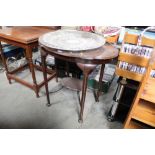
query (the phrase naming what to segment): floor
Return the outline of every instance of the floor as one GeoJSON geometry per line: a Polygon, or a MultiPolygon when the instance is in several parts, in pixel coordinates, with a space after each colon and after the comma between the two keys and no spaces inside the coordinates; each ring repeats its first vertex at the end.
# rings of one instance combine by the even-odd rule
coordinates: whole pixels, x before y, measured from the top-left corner
{"type": "MultiPolygon", "coordinates": [[[[114,122],[108,122],[106,116],[111,106],[112,102],[112,98],[117,86],[116,79],[113,82],[110,88],[109,93],[105,94],[100,97],[100,103],[95,103],[94,97],[92,91],[88,89],[85,105],[84,117],[84,121],[82,124],[78,123],[79,111],[80,108],[79,105],[77,94],[76,92],[65,88],[63,88],[57,92],[53,93],[50,93],[50,95],[52,106],[47,108],[46,104],[46,100],[44,88],[41,89],[40,94],[40,98],[36,98],[35,94],[32,90],[17,83],[13,81],[11,85],[9,84],[7,80],[4,72],[0,72],[0,128],[7,129],[107,129],[111,128],[117,129],[122,128],[122,123],[116,121],[114,122]]],[[[50,81],[49,86],[50,91],[57,90],[55,89],[60,88],[60,83],[56,83],[54,79],[50,81]]],[[[23,71],[18,75],[27,80],[31,82],[31,77],[29,71],[23,71]]],[[[41,72],[36,71],[37,81],[41,81],[43,78],[41,72]]]]}

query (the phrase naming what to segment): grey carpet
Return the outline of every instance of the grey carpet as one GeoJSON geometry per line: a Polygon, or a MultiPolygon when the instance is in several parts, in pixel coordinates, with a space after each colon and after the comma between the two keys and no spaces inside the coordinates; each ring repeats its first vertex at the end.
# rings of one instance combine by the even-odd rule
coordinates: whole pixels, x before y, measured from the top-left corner
{"type": "MultiPolygon", "coordinates": [[[[84,119],[84,124],[78,124],[79,110],[80,109],[78,100],[77,93],[68,89],[64,88],[59,91],[55,93],[51,93],[50,95],[52,106],[47,108],[46,103],[46,98],[44,88],[41,89],[40,94],[41,98],[36,98],[35,93],[31,90],[14,81],[11,85],[8,82],[4,73],[0,73],[0,128],[19,129],[80,129],[78,128],[87,129],[101,129],[118,128],[122,128],[122,124],[119,122],[108,122],[106,116],[111,106],[112,102],[112,98],[117,84],[115,79],[112,84],[110,88],[109,93],[105,94],[100,97],[100,103],[95,103],[94,97],[92,91],[88,90],[85,104],[84,119]]],[[[18,75],[27,80],[32,82],[30,73],[28,71],[24,71],[18,75]]],[[[56,89],[59,84],[55,82],[55,78],[49,82],[49,89],[51,90],[56,89]]],[[[43,78],[41,72],[36,71],[37,81],[41,81],[43,78]]]]}

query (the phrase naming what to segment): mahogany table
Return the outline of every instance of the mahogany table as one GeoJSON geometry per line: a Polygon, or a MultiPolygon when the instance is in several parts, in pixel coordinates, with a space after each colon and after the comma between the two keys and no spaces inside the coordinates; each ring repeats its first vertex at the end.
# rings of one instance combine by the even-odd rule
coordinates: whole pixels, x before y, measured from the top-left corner
{"type": "MultiPolygon", "coordinates": [[[[37,84],[34,67],[40,70],[42,70],[42,67],[36,66],[38,65],[33,64],[32,57],[32,52],[33,48],[38,47],[38,38],[42,35],[49,32],[54,31],[50,28],[42,27],[26,27],[22,26],[20,27],[9,27],[11,28],[0,29],[0,55],[2,59],[2,61],[6,71],[6,75],[9,82],[11,85],[11,79],[12,79],[28,87],[33,90],[36,94],[37,97],[39,97],[39,89],[44,85],[44,81],[40,82],[42,83],[37,84]],[[24,65],[12,71],[9,71],[7,66],[5,57],[4,56],[2,47],[1,42],[5,42],[25,49],[25,56],[27,60],[27,64],[24,65]],[[33,84],[21,79],[14,75],[16,73],[26,68],[27,67],[29,67],[32,77],[33,81],[33,84]]],[[[56,75],[55,71],[49,71],[47,72],[51,74],[48,79],[48,80],[52,79],[56,75]]]]}
{"type": "Polygon", "coordinates": [[[43,71],[43,72],[45,83],[45,85],[47,100],[49,106],[51,105],[50,102],[48,86],[47,71],[46,72],[47,67],[45,61],[48,54],[53,56],[56,58],[71,62],[75,62],[82,70],[84,75],[82,87],[82,96],[80,102],[81,109],[80,112],[80,116],[79,121],[83,122],[83,118],[84,104],[86,95],[87,83],[89,73],[91,72],[95,65],[100,64],[101,64],[101,68],[99,80],[99,88],[97,94],[97,100],[98,100],[100,92],[100,88],[102,81],[104,70],[105,63],[107,63],[111,61],[112,59],[117,57],[118,55],[118,49],[117,49],[114,47],[109,45],[105,45],[95,50],[91,50],[78,52],[66,51],[59,50],[48,47],[40,43],[39,42],[41,55],[43,71]]]}

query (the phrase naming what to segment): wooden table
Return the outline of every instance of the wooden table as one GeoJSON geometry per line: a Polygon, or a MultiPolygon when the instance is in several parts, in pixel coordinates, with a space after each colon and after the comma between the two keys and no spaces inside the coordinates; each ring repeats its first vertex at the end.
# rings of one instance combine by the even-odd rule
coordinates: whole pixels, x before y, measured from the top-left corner
{"type": "MultiPolygon", "coordinates": [[[[42,68],[33,64],[32,57],[32,52],[33,48],[38,47],[38,38],[42,35],[49,32],[54,31],[50,28],[42,27],[27,27],[21,26],[23,27],[14,27],[2,29],[0,29],[0,56],[2,57],[2,61],[6,71],[6,75],[9,82],[11,85],[11,79],[12,79],[26,86],[34,91],[35,91],[37,97],[39,97],[39,89],[44,85],[44,81],[40,82],[42,83],[37,84],[34,67],[40,70],[42,70],[42,68]],[[18,68],[13,71],[9,71],[7,66],[5,57],[4,56],[2,47],[1,42],[5,42],[25,49],[25,55],[27,60],[27,64],[22,66],[18,68]],[[33,84],[26,81],[17,77],[14,74],[26,68],[27,67],[29,67],[32,77],[33,81],[33,84]]],[[[53,78],[56,74],[55,72],[49,72],[51,71],[47,72],[51,74],[48,79],[49,80],[53,78]]]]}
{"type": "Polygon", "coordinates": [[[83,51],[80,52],[64,51],[50,48],[40,43],[40,49],[42,61],[44,78],[45,82],[45,86],[47,98],[48,105],[50,105],[50,101],[48,87],[48,82],[46,68],[47,67],[45,61],[46,58],[48,54],[53,56],[56,58],[71,62],[75,62],[82,70],[84,75],[82,87],[82,96],[80,102],[80,104],[81,108],[79,121],[83,122],[83,118],[84,104],[86,95],[87,83],[89,73],[90,73],[96,64],[101,64],[101,68],[99,82],[99,88],[97,94],[97,100],[98,100],[100,92],[100,89],[102,81],[104,71],[105,63],[107,63],[111,61],[112,59],[117,57],[118,55],[118,49],[115,48],[115,47],[108,45],[102,46],[102,47],[95,50],[83,51]]]}

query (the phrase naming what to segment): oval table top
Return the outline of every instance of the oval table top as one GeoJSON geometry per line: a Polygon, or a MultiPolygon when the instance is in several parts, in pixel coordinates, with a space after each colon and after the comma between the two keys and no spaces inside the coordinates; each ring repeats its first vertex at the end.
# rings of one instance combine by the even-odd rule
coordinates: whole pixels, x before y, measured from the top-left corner
{"type": "Polygon", "coordinates": [[[71,51],[64,51],[51,48],[46,46],[39,42],[39,44],[41,48],[42,51],[51,55],[57,58],[72,62],[80,63],[97,64],[102,64],[110,61],[118,56],[119,50],[115,47],[111,45],[105,45],[97,49],[84,51],[77,51],[79,52],[71,51]]]}

